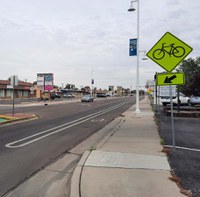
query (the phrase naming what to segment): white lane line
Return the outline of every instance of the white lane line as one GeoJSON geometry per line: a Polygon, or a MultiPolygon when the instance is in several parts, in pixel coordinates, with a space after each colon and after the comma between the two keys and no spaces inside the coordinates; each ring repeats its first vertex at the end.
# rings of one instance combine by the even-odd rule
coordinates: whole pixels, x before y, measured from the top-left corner
{"type": "Polygon", "coordinates": [[[24,141],[31,138],[47,133],[47,132],[55,130],[71,124],[75,123],[84,119],[95,115],[103,112],[108,110],[109,108],[104,110],[88,115],[73,121],[69,122],[63,124],[52,128],[38,133],[27,137],[23,138],[19,140],[15,141],[15,143],[20,143],[18,142],[24,141]]]}
{"type": "Polygon", "coordinates": [[[104,110],[98,112],[81,118],[67,123],[61,125],[44,131],[38,133],[21,139],[13,142],[11,142],[5,145],[8,148],[19,148],[37,141],[54,134],[57,133],[58,133],[64,130],[82,123],[106,113],[114,110],[129,102],[125,102],[121,104],[119,104],[117,105],[104,110]],[[14,145],[16,144],[25,141],[34,137],[38,136],[39,134],[40,136],[41,134],[42,136],[29,141],[18,145],[14,145]],[[49,132],[49,131],[54,131],[52,132],[51,132],[45,135],[43,135],[42,134],[49,132]],[[65,127],[62,126],[66,126],[67,127],[65,127]],[[58,129],[59,127],[60,129],[58,129]],[[58,130],[56,130],[57,128],[58,130]]]}
{"type": "MultiPolygon", "coordinates": [[[[191,151],[200,152],[200,149],[189,148],[185,147],[175,146],[175,148],[180,149],[187,150],[191,151]]],[[[173,146],[171,145],[163,145],[166,147],[173,148],[173,146]]]]}

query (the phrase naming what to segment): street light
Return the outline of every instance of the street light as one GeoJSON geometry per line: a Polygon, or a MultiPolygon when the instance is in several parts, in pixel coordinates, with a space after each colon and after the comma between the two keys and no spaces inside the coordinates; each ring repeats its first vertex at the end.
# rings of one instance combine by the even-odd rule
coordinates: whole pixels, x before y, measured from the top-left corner
{"type": "Polygon", "coordinates": [[[139,102],[139,0],[133,0],[135,1],[131,1],[131,5],[129,9],[127,10],[130,12],[132,12],[136,10],[133,6],[133,3],[136,2],[137,2],[137,66],[136,81],[136,108],[135,113],[138,114],[140,113],[139,102]]]}
{"type": "Polygon", "coordinates": [[[144,51],[140,51],[138,52],[143,53],[142,61],[143,60],[148,60],[148,59],[146,55],[146,50],[142,50],[144,51]]]}
{"type": "Polygon", "coordinates": [[[90,93],[91,97],[94,96],[93,93],[93,86],[94,82],[93,75],[92,65],[91,67],[91,88],[90,93]]]}

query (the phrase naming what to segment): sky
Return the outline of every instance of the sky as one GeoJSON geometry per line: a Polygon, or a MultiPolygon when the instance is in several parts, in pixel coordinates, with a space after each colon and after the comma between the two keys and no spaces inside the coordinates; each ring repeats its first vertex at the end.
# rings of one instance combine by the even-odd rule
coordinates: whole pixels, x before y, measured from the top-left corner
{"type": "MultiPolygon", "coordinates": [[[[18,75],[19,79],[32,82],[37,80],[37,73],[54,73],[54,84],[58,86],[65,86],[66,83],[74,84],[79,88],[90,84],[93,77],[95,87],[104,89],[111,85],[127,88],[135,89],[136,85],[137,69],[137,56],[129,56],[129,38],[137,38],[137,8],[135,12],[128,12],[131,0],[21,0],[0,0],[0,79],[7,79],[13,75],[18,75]]],[[[147,80],[154,78],[155,72],[163,72],[164,70],[150,59],[146,61],[141,60],[144,54],[143,51],[148,52],[153,46],[166,32],[170,32],[193,48],[193,50],[185,59],[200,57],[200,25],[199,20],[200,0],[194,0],[189,1],[177,0],[140,0],[132,4],[135,8],[139,5],[139,51],[139,86],[144,87],[147,80]]]]}

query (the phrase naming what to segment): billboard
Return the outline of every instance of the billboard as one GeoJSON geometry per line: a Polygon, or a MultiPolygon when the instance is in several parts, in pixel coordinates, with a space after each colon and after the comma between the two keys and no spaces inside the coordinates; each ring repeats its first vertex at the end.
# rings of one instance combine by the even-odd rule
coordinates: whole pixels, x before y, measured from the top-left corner
{"type": "Polygon", "coordinates": [[[46,91],[44,90],[48,91],[53,90],[54,81],[53,74],[54,73],[38,73],[37,76],[37,83],[38,89],[42,90],[46,91]]]}

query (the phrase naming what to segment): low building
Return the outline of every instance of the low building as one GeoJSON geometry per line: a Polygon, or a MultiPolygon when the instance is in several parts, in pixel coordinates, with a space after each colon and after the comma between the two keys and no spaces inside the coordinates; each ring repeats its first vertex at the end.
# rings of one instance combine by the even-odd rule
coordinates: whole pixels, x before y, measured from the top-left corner
{"type": "MultiPolygon", "coordinates": [[[[18,82],[18,86],[15,86],[15,98],[30,98],[31,96],[31,91],[32,83],[20,81],[18,82]]],[[[0,99],[12,99],[13,97],[13,86],[10,85],[10,81],[8,80],[0,80],[0,99]]]]}
{"type": "Polygon", "coordinates": [[[114,86],[109,86],[108,89],[110,92],[114,92],[114,86]]]}
{"type": "Polygon", "coordinates": [[[117,94],[118,96],[122,96],[124,93],[124,88],[121,86],[117,86],[117,94]]]}
{"type": "Polygon", "coordinates": [[[107,90],[103,90],[99,89],[101,90],[96,90],[96,97],[107,97],[107,95],[106,95],[108,91],[107,90]]]}

